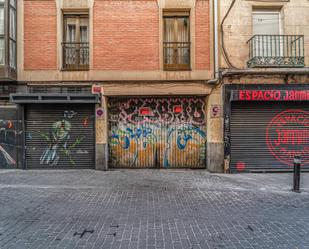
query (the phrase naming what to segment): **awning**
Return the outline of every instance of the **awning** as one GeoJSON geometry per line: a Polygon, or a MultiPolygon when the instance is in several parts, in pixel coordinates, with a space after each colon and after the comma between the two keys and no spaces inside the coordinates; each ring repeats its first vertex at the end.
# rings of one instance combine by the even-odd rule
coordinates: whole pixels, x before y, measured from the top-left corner
{"type": "Polygon", "coordinates": [[[99,95],[87,94],[71,94],[73,95],[67,94],[43,94],[23,93],[19,93],[17,94],[12,94],[10,95],[10,99],[12,103],[20,104],[35,103],[95,103],[93,104],[98,103],[100,102],[99,97],[99,95]]]}

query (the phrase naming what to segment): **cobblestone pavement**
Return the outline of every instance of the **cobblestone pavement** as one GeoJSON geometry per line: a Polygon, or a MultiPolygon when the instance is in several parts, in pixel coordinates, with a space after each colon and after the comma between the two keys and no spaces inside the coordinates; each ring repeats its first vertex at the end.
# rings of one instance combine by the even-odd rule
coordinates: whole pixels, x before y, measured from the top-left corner
{"type": "Polygon", "coordinates": [[[0,248],[42,249],[53,248],[155,249],[258,248],[285,248],[292,249],[309,248],[309,174],[302,175],[302,193],[298,194],[290,191],[292,174],[250,174],[228,175],[211,174],[200,170],[121,170],[104,172],[88,170],[59,170],[12,171],[2,170],[0,176],[0,248]]]}

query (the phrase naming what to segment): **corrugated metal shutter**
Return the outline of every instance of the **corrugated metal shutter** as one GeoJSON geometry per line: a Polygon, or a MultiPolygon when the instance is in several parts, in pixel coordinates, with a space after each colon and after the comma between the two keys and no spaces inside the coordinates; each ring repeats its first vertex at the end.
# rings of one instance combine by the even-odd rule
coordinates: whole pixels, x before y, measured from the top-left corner
{"type": "Polygon", "coordinates": [[[18,163],[18,151],[21,149],[18,146],[18,140],[21,135],[19,128],[20,120],[17,119],[17,107],[14,105],[11,106],[5,105],[2,106],[0,103],[0,168],[16,168],[18,163]]]}
{"type": "Polygon", "coordinates": [[[138,168],[206,168],[206,126],[205,97],[199,97],[186,98],[178,97],[171,97],[169,98],[112,98],[109,102],[109,115],[110,127],[109,142],[110,154],[109,158],[111,167],[138,168]]]}
{"type": "Polygon", "coordinates": [[[230,128],[231,134],[231,161],[230,166],[231,172],[250,171],[289,171],[293,169],[293,155],[289,153],[294,151],[298,153],[302,152],[303,164],[303,170],[309,170],[309,139],[308,135],[309,121],[309,104],[305,102],[301,103],[291,102],[273,102],[265,103],[243,102],[232,102],[232,107],[230,128]],[[291,137],[291,132],[295,131],[298,133],[281,144],[279,142],[273,146],[274,141],[279,141],[279,132],[289,131],[291,137]],[[292,117],[301,117],[298,121],[292,117]],[[303,122],[303,119],[308,121],[303,122]],[[301,137],[296,135],[301,134],[301,137]]]}
{"type": "Polygon", "coordinates": [[[42,105],[28,105],[26,108],[26,159],[28,168],[94,168],[94,142],[95,134],[94,136],[95,126],[94,105],[81,104],[71,105],[64,104],[42,105]]]}

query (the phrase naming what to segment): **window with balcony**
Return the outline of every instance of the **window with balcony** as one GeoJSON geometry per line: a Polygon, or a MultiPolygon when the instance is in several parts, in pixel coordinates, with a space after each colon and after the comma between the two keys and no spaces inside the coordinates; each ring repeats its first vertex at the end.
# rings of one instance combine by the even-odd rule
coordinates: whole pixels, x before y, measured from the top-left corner
{"type": "Polygon", "coordinates": [[[64,14],[63,43],[62,42],[63,52],[63,70],[73,70],[71,71],[77,70],[81,71],[82,70],[89,70],[89,20],[87,14],[64,14]]]}
{"type": "Polygon", "coordinates": [[[248,41],[249,49],[249,56],[248,67],[304,67],[304,37],[301,35],[282,35],[281,19],[282,21],[280,10],[257,10],[253,12],[252,20],[253,26],[253,37],[248,41]]]}
{"type": "Polygon", "coordinates": [[[190,24],[189,11],[165,11],[163,19],[164,23],[163,53],[164,65],[164,70],[190,70],[190,24]]]}

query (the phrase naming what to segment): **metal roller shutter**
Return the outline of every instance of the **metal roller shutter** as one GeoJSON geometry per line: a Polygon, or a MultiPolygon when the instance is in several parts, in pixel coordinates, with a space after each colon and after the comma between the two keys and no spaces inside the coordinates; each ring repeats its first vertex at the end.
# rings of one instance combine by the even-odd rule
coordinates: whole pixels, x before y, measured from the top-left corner
{"type": "Polygon", "coordinates": [[[294,154],[301,154],[303,161],[303,170],[309,170],[309,117],[308,113],[309,109],[309,104],[305,102],[270,102],[266,103],[252,102],[232,102],[232,107],[230,128],[231,134],[231,159],[230,168],[232,172],[249,171],[291,171],[292,169],[294,154]]]}
{"type": "Polygon", "coordinates": [[[28,168],[94,168],[94,137],[95,125],[94,106],[85,104],[79,105],[57,104],[47,105],[49,104],[37,105],[39,104],[27,105],[26,116],[26,159],[28,168]]]}
{"type": "Polygon", "coordinates": [[[17,110],[16,106],[10,106],[4,105],[3,107],[0,103],[0,168],[16,168],[18,164],[18,152],[20,149],[18,145],[18,140],[21,136],[21,133],[19,129],[19,124],[20,122],[17,117],[17,110]]]}
{"type": "Polygon", "coordinates": [[[206,106],[204,97],[194,97],[190,98],[176,97],[170,97],[168,98],[111,98],[109,102],[109,115],[110,127],[109,142],[110,154],[109,158],[111,167],[136,168],[206,168],[206,106]]]}

